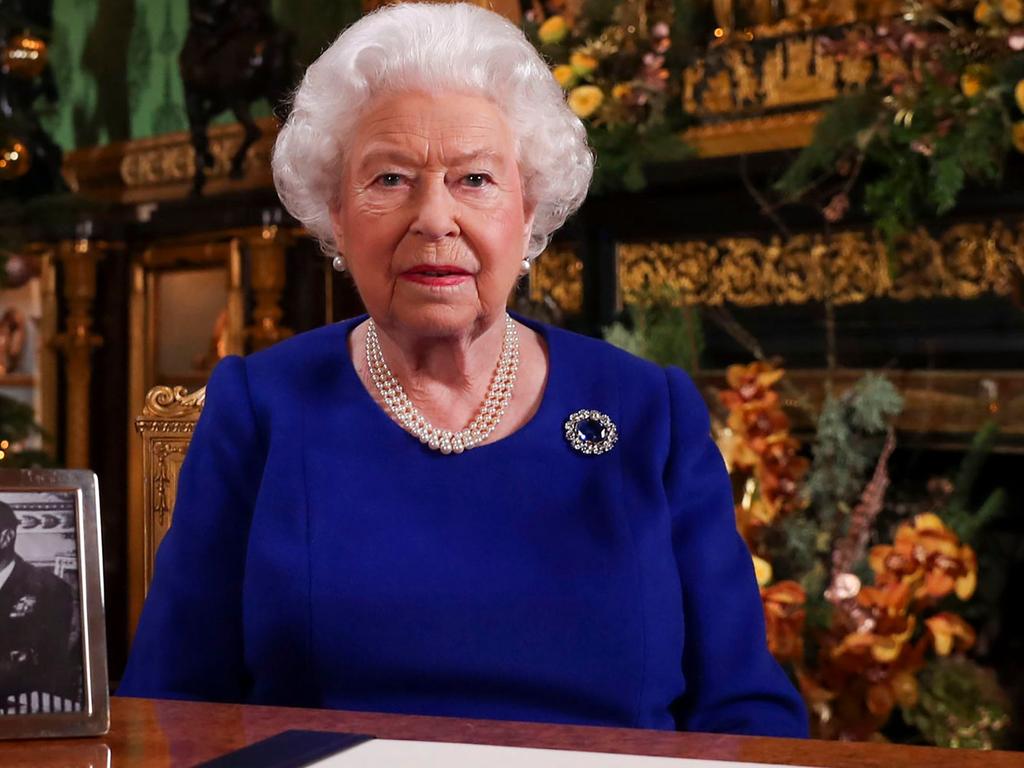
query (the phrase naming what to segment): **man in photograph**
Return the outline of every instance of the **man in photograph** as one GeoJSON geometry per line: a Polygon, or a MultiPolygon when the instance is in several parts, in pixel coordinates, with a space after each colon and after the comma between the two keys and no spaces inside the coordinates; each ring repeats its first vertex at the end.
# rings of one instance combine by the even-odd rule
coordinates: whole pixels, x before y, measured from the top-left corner
{"type": "Polygon", "coordinates": [[[70,585],[52,573],[28,563],[15,553],[18,519],[8,504],[0,501],[0,713],[62,711],[66,699],[77,698],[76,666],[69,651],[73,628],[73,595],[70,585]]]}

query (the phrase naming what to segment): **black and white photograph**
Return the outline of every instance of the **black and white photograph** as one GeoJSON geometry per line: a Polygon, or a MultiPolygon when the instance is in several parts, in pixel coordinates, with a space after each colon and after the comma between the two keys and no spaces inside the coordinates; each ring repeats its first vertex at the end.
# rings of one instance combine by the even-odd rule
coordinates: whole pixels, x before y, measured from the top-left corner
{"type": "Polygon", "coordinates": [[[49,713],[82,711],[83,689],[79,578],[75,511],[76,494],[72,492],[0,492],[0,715],[49,713]]]}
{"type": "Polygon", "coordinates": [[[96,735],[107,732],[109,708],[98,491],[97,475],[87,470],[43,469],[0,469],[0,739],[96,735]]]}

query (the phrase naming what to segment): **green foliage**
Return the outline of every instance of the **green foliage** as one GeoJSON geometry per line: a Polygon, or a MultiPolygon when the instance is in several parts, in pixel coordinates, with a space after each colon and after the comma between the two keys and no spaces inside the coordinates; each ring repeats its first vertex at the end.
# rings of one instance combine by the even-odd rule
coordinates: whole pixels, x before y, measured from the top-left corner
{"type": "Polygon", "coordinates": [[[993,492],[977,510],[973,510],[970,505],[970,499],[981,469],[992,450],[999,433],[998,424],[989,420],[974,436],[971,445],[963,459],[954,484],[954,491],[941,515],[950,528],[966,543],[974,545],[980,531],[1005,509],[1006,493],[1000,489],[993,492]]]}
{"type": "Polygon", "coordinates": [[[596,194],[622,189],[628,192],[635,192],[644,188],[647,182],[643,167],[646,163],[684,160],[693,156],[695,150],[680,138],[679,129],[663,122],[654,125],[643,126],[627,123],[620,123],[612,125],[588,125],[588,137],[596,156],[596,163],[591,191],[596,194]]]}
{"type": "MultiPolygon", "coordinates": [[[[877,460],[884,435],[892,421],[903,408],[903,399],[889,381],[878,375],[868,374],[841,398],[827,397],[819,417],[813,449],[813,462],[805,481],[804,490],[817,518],[818,530],[833,530],[845,513],[852,509],[863,490],[868,473],[877,460]]],[[[824,545],[831,549],[832,542],[827,540],[824,545]]]]}
{"type": "Polygon", "coordinates": [[[786,202],[804,198],[829,178],[844,177],[844,193],[851,191],[860,171],[864,169],[863,209],[889,244],[926,216],[941,215],[952,209],[969,183],[993,186],[1001,181],[1005,159],[1011,145],[1011,119],[1008,107],[1009,93],[1021,73],[1012,67],[973,63],[964,51],[951,49],[917,62],[915,78],[901,82],[898,90],[880,84],[854,96],[839,99],[827,108],[812,140],[774,186],[786,202]],[[966,73],[978,83],[978,92],[968,96],[959,88],[958,73],[966,73]]]}
{"type": "Polygon", "coordinates": [[[970,660],[958,658],[941,658],[933,661],[922,672],[919,679],[919,701],[913,708],[903,708],[903,718],[919,730],[930,744],[947,748],[990,749],[998,748],[1005,743],[1010,723],[1011,704],[1001,689],[993,671],[982,667],[970,660]]]}
{"type": "Polygon", "coordinates": [[[672,292],[662,291],[650,300],[627,308],[628,325],[618,321],[604,330],[604,338],[609,342],[633,354],[650,360],[660,365],[675,365],[689,371],[696,369],[703,346],[703,337],[699,316],[693,308],[679,306],[672,292]]]}
{"type": "Polygon", "coordinates": [[[811,143],[803,149],[775,185],[775,190],[789,200],[797,199],[807,192],[823,173],[831,174],[842,156],[868,140],[867,136],[878,117],[880,107],[877,94],[870,91],[838,99],[828,106],[816,128],[811,143]]]}

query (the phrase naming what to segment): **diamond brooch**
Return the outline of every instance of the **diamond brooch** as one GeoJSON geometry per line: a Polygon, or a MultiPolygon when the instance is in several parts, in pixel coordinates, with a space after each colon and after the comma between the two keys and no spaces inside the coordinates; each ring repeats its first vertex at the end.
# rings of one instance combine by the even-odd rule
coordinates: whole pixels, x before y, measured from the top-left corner
{"type": "Polygon", "coordinates": [[[575,451],[587,455],[598,455],[608,452],[615,444],[618,438],[617,428],[608,415],[598,411],[585,409],[577,411],[570,415],[564,425],[565,436],[569,443],[575,451]]]}

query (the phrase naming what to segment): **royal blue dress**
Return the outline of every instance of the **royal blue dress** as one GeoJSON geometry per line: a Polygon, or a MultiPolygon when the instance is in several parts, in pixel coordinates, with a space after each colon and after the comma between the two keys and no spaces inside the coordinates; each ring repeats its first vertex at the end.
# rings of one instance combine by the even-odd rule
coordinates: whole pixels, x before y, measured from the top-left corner
{"type": "Polygon", "coordinates": [[[549,376],[539,409],[528,423],[507,438],[454,456],[431,451],[396,425],[365,391],[346,348],[356,318],[302,334],[257,354],[224,359],[211,375],[203,411],[181,472],[172,526],[158,553],[153,581],[118,694],[482,718],[789,736],[807,735],[807,716],[800,697],[766,648],[763,614],[749,553],[736,531],[730,487],[721,456],[710,437],[707,408],[687,375],[640,360],[603,342],[527,321],[548,342],[549,376]],[[619,443],[603,455],[582,455],[569,446],[562,425],[579,408],[608,414],[618,427],[619,443]]]}

